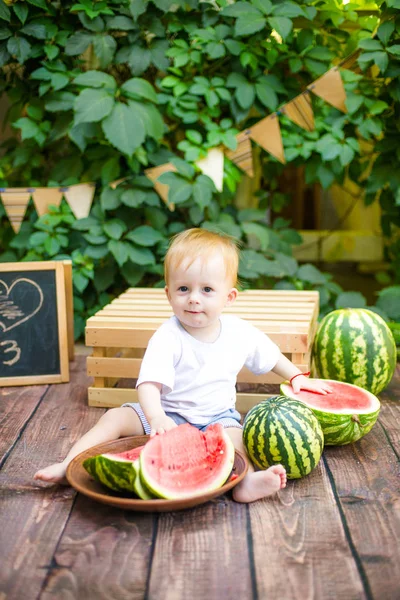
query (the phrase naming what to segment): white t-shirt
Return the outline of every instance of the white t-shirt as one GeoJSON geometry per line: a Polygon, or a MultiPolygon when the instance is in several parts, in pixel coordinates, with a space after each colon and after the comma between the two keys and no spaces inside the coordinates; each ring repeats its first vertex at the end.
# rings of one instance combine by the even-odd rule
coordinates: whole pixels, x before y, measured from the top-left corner
{"type": "Polygon", "coordinates": [[[191,336],[174,316],[160,326],[150,340],[141,365],[137,386],[144,382],[156,382],[162,384],[161,395],[161,406],[167,412],[175,412],[181,415],[191,423],[199,425],[208,423],[211,418],[235,406],[236,394],[235,386],[237,375],[244,365],[255,374],[266,373],[275,367],[280,355],[279,348],[270,338],[248,322],[232,315],[221,315],[220,320],[221,326],[220,335],[214,343],[202,342],[191,336]]]}

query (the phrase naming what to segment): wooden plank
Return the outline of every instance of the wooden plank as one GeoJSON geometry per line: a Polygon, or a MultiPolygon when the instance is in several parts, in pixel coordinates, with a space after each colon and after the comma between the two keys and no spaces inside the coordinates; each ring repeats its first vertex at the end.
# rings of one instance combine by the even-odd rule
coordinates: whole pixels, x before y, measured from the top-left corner
{"type": "Polygon", "coordinates": [[[398,597],[400,584],[392,574],[400,572],[400,523],[398,507],[400,489],[398,441],[400,433],[400,405],[396,403],[389,388],[382,398],[381,414],[377,423],[369,434],[354,444],[336,448],[326,448],[324,455],[331,482],[340,510],[344,528],[362,579],[367,597],[388,600],[398,597]],[[397,444],[388,443],[388,433],[386,427],[390,427],[392,439],[397,440],[397,444]]]}
{"type": "Polygon", "coordinates": [[[45,394],[48,389],[48,385],[39,386],[0,388],[0,422],[2,423],[0,441],[0,465],[1,465],[17,441],[45,394]]]}
{"type": "Polygon", "coordinates": [[[0,485],[3,504],[0,519],[0,546],[2,550],[2,559],[0,563],[0,576],[4,597],[8,600],[20,600],[26,598],[37,598],[47,575],[47,571],[71,510],[75,494],[71,488],[48,486],[33,481],[33,475],[37,469],[63,458],[75,440],[96,423],[103,411],[88,408],[86,401],[87,384],[91,381],[85,374],[85,356],[78,356],[71,366],[71,384],[64,384],[51,387],[46,395],[46,402],[41,402],[6,461],[0,474],[0,485]]]}
{"type": "MultiPolygon", "coordinates": [[[[91,346],[137,348],[146,348],[149,340],[156,330],[156,326],[152,328],[146,327],[141,328],[139,325],[130,326],[122,321],[118,326],[112,325],[108,322],[98,322],[94,325],[87,323],[86,330],[85,342],[87,346],[91,346]]],[[[306,330],[296,332],[280,330],[278,326],[273,332],[271,326],[268,332],[268,336],[278,345],[283,353],[300,352],[305,353],[309,351],[312,341],[310,340],[306,330]]]]}
{"type": "MultiPolygon", "coordinates": [[[[124,358],[94,357],[87,357],[87,371],[88,375],[95,377],[95,387],[105,387],[105,382],[99,383],[103,377],[117,377],[136,378],[138,377],[142,360],[135,358],[124,358]]],[[[243,368],[238,375],[237,381],[242,382],[261,384],[262,383],[281,383],[283,378],[271,372],[260,375],[253,374],[248,369],[243,368]]],[[[296,361],[294,364],[304,372],[308,370],[308,364],[298,364],[296,361]]]]}
{"type": "Polygon", "coordinates": [[[152,548],[153,529],[157,522],[156,515],[141,513],[132,513],[108,507],[79,495],[76,504],[57,548],[39,600],[69,599],[84,600],[141,600],[145,597],[147,580],[152,548]]]}
{"type": "Polygon", "coordinates": [[[258,598],[281,598],[287,600],[324,600],[343,599],[360,600],[365,598],[362,583],[343,529],[340,517],[325,469],[321,463],[309,476],[299,480],[289,481],[287,487],[274,496],[249,505],[252,543],[254,555],[256,585],[258,598]]]}
{"type": "Polygon", "coordinates": [[[109,408],[121,406],[123,403],[130,402],[138,402],[137,396],[137,392],[135,389],[125,388],[104,388],[88,387],[88,405],[94,407],[105,407],[109,408]]]}
{"type": "Polygon", "coordinates": [[[160,515],[157,536],[155,543],[147,598],[160,600],[213,599],[226,599],[235,598],[242,599],[255,598],[252,593],[252,576],[251,553],[247,543],[247,534],[248,522],[246,505],[235,503],[226,495],[195,509],[160,515]]]}

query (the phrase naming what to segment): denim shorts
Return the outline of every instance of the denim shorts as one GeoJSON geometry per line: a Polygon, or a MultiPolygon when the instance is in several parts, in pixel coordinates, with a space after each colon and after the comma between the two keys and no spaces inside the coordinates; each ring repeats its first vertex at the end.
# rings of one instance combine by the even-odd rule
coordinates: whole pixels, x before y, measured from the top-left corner
{"type": "MultiPolygon", "coordinates": [[[[240,413],[234,409],[229,409],[213,417],[211,417],[209,423],[202,425],[190,423],[200,430],[205,430],[210,424],[220,423],[225,428],[233,427],[242,428],[240,423],[241,417],[240,413]]],[[[151,428],[143,412],[139,403],[124,403],[122,407],[131,407],[138,415],[143,427],[145,434],[150,434],[151,428]]],[[[166,412],[166,415],[172,419],[177,425],[188,423],[188,422],[185,418],[178,414],[173,412],[166,412]]]]}

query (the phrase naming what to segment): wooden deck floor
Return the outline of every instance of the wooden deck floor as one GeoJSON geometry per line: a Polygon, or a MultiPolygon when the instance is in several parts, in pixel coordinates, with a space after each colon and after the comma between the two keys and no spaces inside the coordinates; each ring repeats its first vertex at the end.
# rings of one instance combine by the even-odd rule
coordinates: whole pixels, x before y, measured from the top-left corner
{"type": "Polygon", "coordinates": [[[318,468],[303,480],[292,481],[275,497],[247,505],[237,504],[227,495],[199,507],[180,512],[155,514],[126,512],[99,504],[65,487],[40,485],[31,479],[37,469],[63,457],[73,442],[97,421],[104,409],[87,407],[87,390],[90,380],[85,373],[85,356],[78,356],[73,364],[70,384],[7,388],[0,389],[1,426],[0,447],[1,464],[0,567],[1,583],[0,600],[29,600],[104,600],[221,600],[226,599],[295,600],[356,600],[360,599],[395,600],[400,599],[400,489],[399,466],[400,438],[400,369],[381,399],[383,405],[378,423],[364,439],[353,445],[326,449],[318,468]]]}

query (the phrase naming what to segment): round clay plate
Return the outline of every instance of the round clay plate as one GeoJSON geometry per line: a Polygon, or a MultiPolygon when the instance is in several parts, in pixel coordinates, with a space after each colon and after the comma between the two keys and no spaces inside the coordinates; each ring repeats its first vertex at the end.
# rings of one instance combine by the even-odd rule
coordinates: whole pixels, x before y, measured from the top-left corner
{"type": "Polygon", "coordinates": [[[236,450],[232,473],[238,476],[228,481],[221,487],[211,492],[200,495],[178,500],[165,500],[161,499],[143,500],[113,491],[95,481],[83,467],[83,461],[88,458],[102,453],[111,452],[117,453],[126,451],[145,444],[150,437],[145,435],[122,438],[118,440],[101,444],[87,450],[75,457],[68,466],[66,476],[69,484],[79,492],[98,502],[127,510],[150,512],[160,512],[181,510],[202,504],[229,491],[243,479],[247,471],[248,465],[246,458],[236,450]]]}

